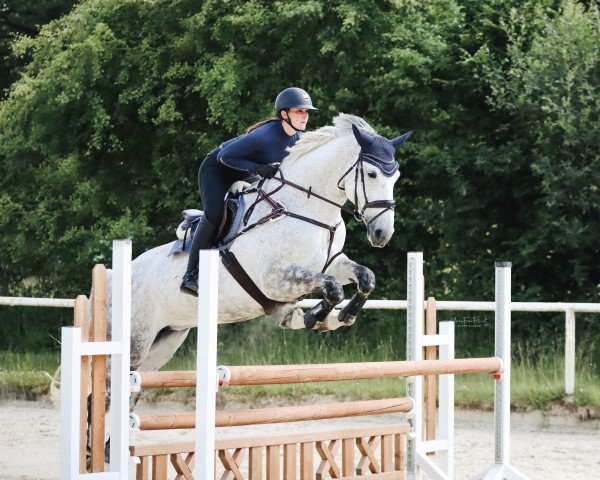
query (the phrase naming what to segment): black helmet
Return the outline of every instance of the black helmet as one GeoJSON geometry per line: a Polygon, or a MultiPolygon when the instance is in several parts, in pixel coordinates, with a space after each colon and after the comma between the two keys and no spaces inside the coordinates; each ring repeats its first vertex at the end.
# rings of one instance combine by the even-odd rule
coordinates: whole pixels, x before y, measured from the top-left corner
{"type": "Polygon", "coordinates": [[[310,110],[318,110],[312,104],[311,98],[305,90],[295,87],[291,87],[280,92],[275,101],[275,111],[277,112],[291,108],[302,108],[310,110]]]}

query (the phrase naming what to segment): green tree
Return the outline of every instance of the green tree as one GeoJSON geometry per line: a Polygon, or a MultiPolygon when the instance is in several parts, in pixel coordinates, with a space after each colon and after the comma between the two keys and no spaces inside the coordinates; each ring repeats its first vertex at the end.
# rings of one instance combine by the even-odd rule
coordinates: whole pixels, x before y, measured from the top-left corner
{"type": "Polygon", "coordinates": [[[37,0],[33,2],[25,2],[18,0],[4,0],[0,5],[0,91],[4,91],[17,79],[19,71],[22,67],[24,62],[11,56],[11,43],[20,36],[37,36],[40,26],[50,21],[59,17],[70,10],[76,0],[37,0]]]}
{"type": "Polygon", "coordinates": [[[574,2],[566,2],[556,11],[544,11],[540,8],[532,26],[532,18],[513,8],[502,27],[508,39],[507,54],[498,60],[486,47],[475,56],[481,65],[483,77],[490,90],[488,102],[494,113],[500,115],[503,120],[496,125],[496,134],[502,143],[497,150],[504,152],[509,166],[522,165],[528,182],[522,187],[526,204],[518,207],[525,227],[505,243],[507,250],[519,266],[521,284],[528,294],[554,300],[576,297],[579,301],[597,301],[600,284],[600,245],[598,241],[600,213],[600,147],[598,141],[600,133],[600,37],[598,8],[594,6],[589,8],[574,2]]]}
{"type": "Polygon", "coordinates": [[[445,57],[444,44],[436,39],[458,14],[453,2],[441,2],[437,9],[421,8],[417,2],[407,2],[400,7],[384,2],[373,10],[371,2],[192,2],[157,2],[89,0],[78,5],[71,14],[45,26],[37,38],[23,38],[14,46],[17,55],[32,57],[21,79],[12,85],[9,96],[0,108],[0,154],[4,157],[1,226],[10,233],[3,239],[3,249],[18,267],[5,266],[1,276],[6,284],[20,286],[23,279],[34,275],[43,290],[72,295],[84,284],[90,265],[108,258],[110,238],[131,235],[139,251],[169,239],[180,208],[195,201],[196,168],[204,153],[224,139],[240,133],[246,126],[270,113],[274,94],[284,87],[295,84],[308,88],[322,108],[312,124],[319,127],[340,110],[364,114],[377,128],[388,123],[396,131],[418,121],[426,122],[430,95],[422,92],[432,81],[426,70],[445,57]],[[402,104],[384,106],[399,92],[394,74],[397,69],[404,71],[407,92],[402,104]],[[34,231],[39,248],[24,247],[34,231]],[[415,24],[420,24],[418,37],[407,43],[415,24]],[[427,25],[438,22],[440,26],[429,33],[427,25]],[[395,115],[405,115],[408,119],[395,123],[395,115]]]}

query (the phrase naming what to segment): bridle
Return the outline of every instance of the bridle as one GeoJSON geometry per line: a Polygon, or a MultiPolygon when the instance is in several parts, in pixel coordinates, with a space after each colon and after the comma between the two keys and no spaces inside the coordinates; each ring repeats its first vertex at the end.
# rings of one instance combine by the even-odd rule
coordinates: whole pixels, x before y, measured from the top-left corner
{"type": "Polygon", "coordinates": [[[337,187],[341,190],[345,189],[339,185],[343,179],[354,169],[355,173],[354,196],[354,211],[342,206],[341,208],[351,213],[357,221],[362,221],[368,227],[376,219],[387,211],[395,211],[396,202],[393,200],[377,200],[369,202],[366,191],[366,186],[364,176],[364,158],[371,158],[373,161],[385,163],[383,160],[371,154],[367,154],[360,152],[357,161],[340,177],[337,183],[337,187]],[[383,210],[367,222],[365,222],[364,213],[369,208],[382,208],[383,210]],[[362,209],[358,209],[358,185],[359,173],[364,197],[364,203],[362,209]]]}
{"type": "Polygon", "coordinates": [[[307,188],[285,179],[282,170],[278,171],[279,176],[275,176],[271,179],[278,181],[281,185],[269,192],[265,192],[262,187],[266,180],[263,178],[255,188],[244,191],[243,195],[257,193],[255,201],[250,205],[243,218],[243,229],[227,241],[228,244],[240,236],[252,229],[269,221],[273,221],[288,216],[309,223],[329,231],[329,242],[327,254],[327,260],[322,270],[323,273],[332,262],[341,252],[339,252],[330,258],[331,249],[336,231],[341,221],[334,225],[329,225],[314,219],[289,211],[280,203],[271,198],[286,185],[307,194],[307,199],[313,197],[337,207],[353,216],[358,221],[362,221],[368,227],[373,221],[386,212],[395,210],[396,202],[392,200],[382,200],[368,201],[364,173],[364,165],[365,159],[375,162],[387,163],[381,159],[373,155],[360,152],[357,159],[337,181],[337,187],[342,190],[345,188],[339,185],[354,169],[355,184],[354,193],[354,209],[350,209],[343,204],[338,203],[313,191],[311,185],[307,188]],[[248,225],[251,216],[256,206],[262,201],[266,201],[272,208],[271,212],[253,223],[248,225]],[[365,211],[370,208],[382,208],[382,211],[367,222],[365,218],[365,211]],[[359,178],[362,185],[364,203],[362,208],[358,208],[358,186],[359,178]]]}

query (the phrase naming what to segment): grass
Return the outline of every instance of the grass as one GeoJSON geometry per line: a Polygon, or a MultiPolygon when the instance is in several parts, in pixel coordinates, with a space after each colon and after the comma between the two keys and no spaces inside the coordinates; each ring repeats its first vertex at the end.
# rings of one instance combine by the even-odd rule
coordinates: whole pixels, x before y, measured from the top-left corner
{"type": "MultiPolygon", "coordinates": [[[[284,331],[253,329],[238,335],[225,335],[229,342],[220,341],[218,362],[225,365],[277,364],[381,361],[398,358],[397,346],[390,341],[379,343],[375,349],[367,349],[359,337],[349,337],[341,346],[330,343],[321,336],[308,334],[303,336],[284,331]]],[[[538,345],[516,345],[513,351],[511,390],[512,403],[519,409],[547,410],[553,405],[564,401],[564,358],[562,351],[538,345]]],[[[279,399],[284,403],[294,400],[327,397],[343,400],[390,398],[405,395],[404,380],[391,378],[357,381],[344,381],[297,385],[284,385],[249,387],[237,387],[225,390],[220,395],[224,400],[256,405],[274,403],[279,399]]],[[[47,388],[50,375],[54,375],[59,363],[59,353],[26,353],[0,352],[0,391],[11,393],[47,388]]],[[[576,393],[569,401],[575,406],[588,406],[594,409],[600,408],[600,368],[591,359],[592,346],[580,343],[576,362],[576,393]]],[[[457,406],[467,408],[490,409],[493,405],[493,382],[488,375],[459,375],[455,377],[455,399],[457,406]]],[[[165,370],[194,370],[196,361],[193,349],[188,346],[182,350],[165,366],[165,370]]],[[[191,388],[183,397],[191,398],[194,392],[191,388]]],[[[170,389],[163,389],[154,395],[170,393],[170,389]]]]}
{"type": "Polygon", "coordinates": [[[59,353],[49,352],[36,353],[32,352],[22,353],[18,353],[10,351],[0,351],[0,371],[5,372],[35,372],[46,371],[54,374],[60,363],[59,353]]]}
{"type": "Polygon", "coordinates": [[[9,351],[0,352],[0,396],[11,398],[24,398],[34,400],[46,394],[49,390],[50,380],[54,375],[60,363],[60,354],[51,352],[37,353],[17,353],[9,351]]]}

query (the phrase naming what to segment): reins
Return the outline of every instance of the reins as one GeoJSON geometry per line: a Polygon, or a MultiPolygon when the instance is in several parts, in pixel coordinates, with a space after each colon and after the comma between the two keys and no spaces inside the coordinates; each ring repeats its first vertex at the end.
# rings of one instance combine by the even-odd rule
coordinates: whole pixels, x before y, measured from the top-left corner
{"type": "Polygon", "coordinates": [[[282,170],[278,171],[279,176],[272,177],[281,183],[278,187],[267,193],[261,188],[267,179],[262,179],[255,188],[242,192],[243,195],[257,193],[256,199],[249,207],[243,218],[244,228],[228,240],[229,243],[252,229],[269,221],[273,221],[284,216],[288,216],[314,225],[327,230],[329,234],[329,241],[327,253],[327,260],[322,270],[323,274],[340,252],[329,258],[336,231],[342,221],[332,226],[311,218],[289,211],[280,203],[270,198],[286,185],[307,194],[307,199],[313,197],[337,207],[353,216],[358,221],[363,221],[367,227],[376,219],[387,211],[394,211],[396,203],[394,200],[377,200],[369,202],[367,198],[366,187],[364,176],[363,156],[368,156],[360,152],[358,158],[340,178],[337,183],[338,189],[345,190],[340,185],[341,181],[355,168],[354,210],[314,192],[311,185],[307,188],[285,179],[282,170]],[[248,223],[257,205],[264,200],[272,207],[271,212],[250,225],[248,223]],[[383,210],[367,222],[365,222],[364,213],[369,208],[382,208],[383,210]],[[359,174],[365,201],[362,209],[358,209],[358,188],[359,174]]]}

